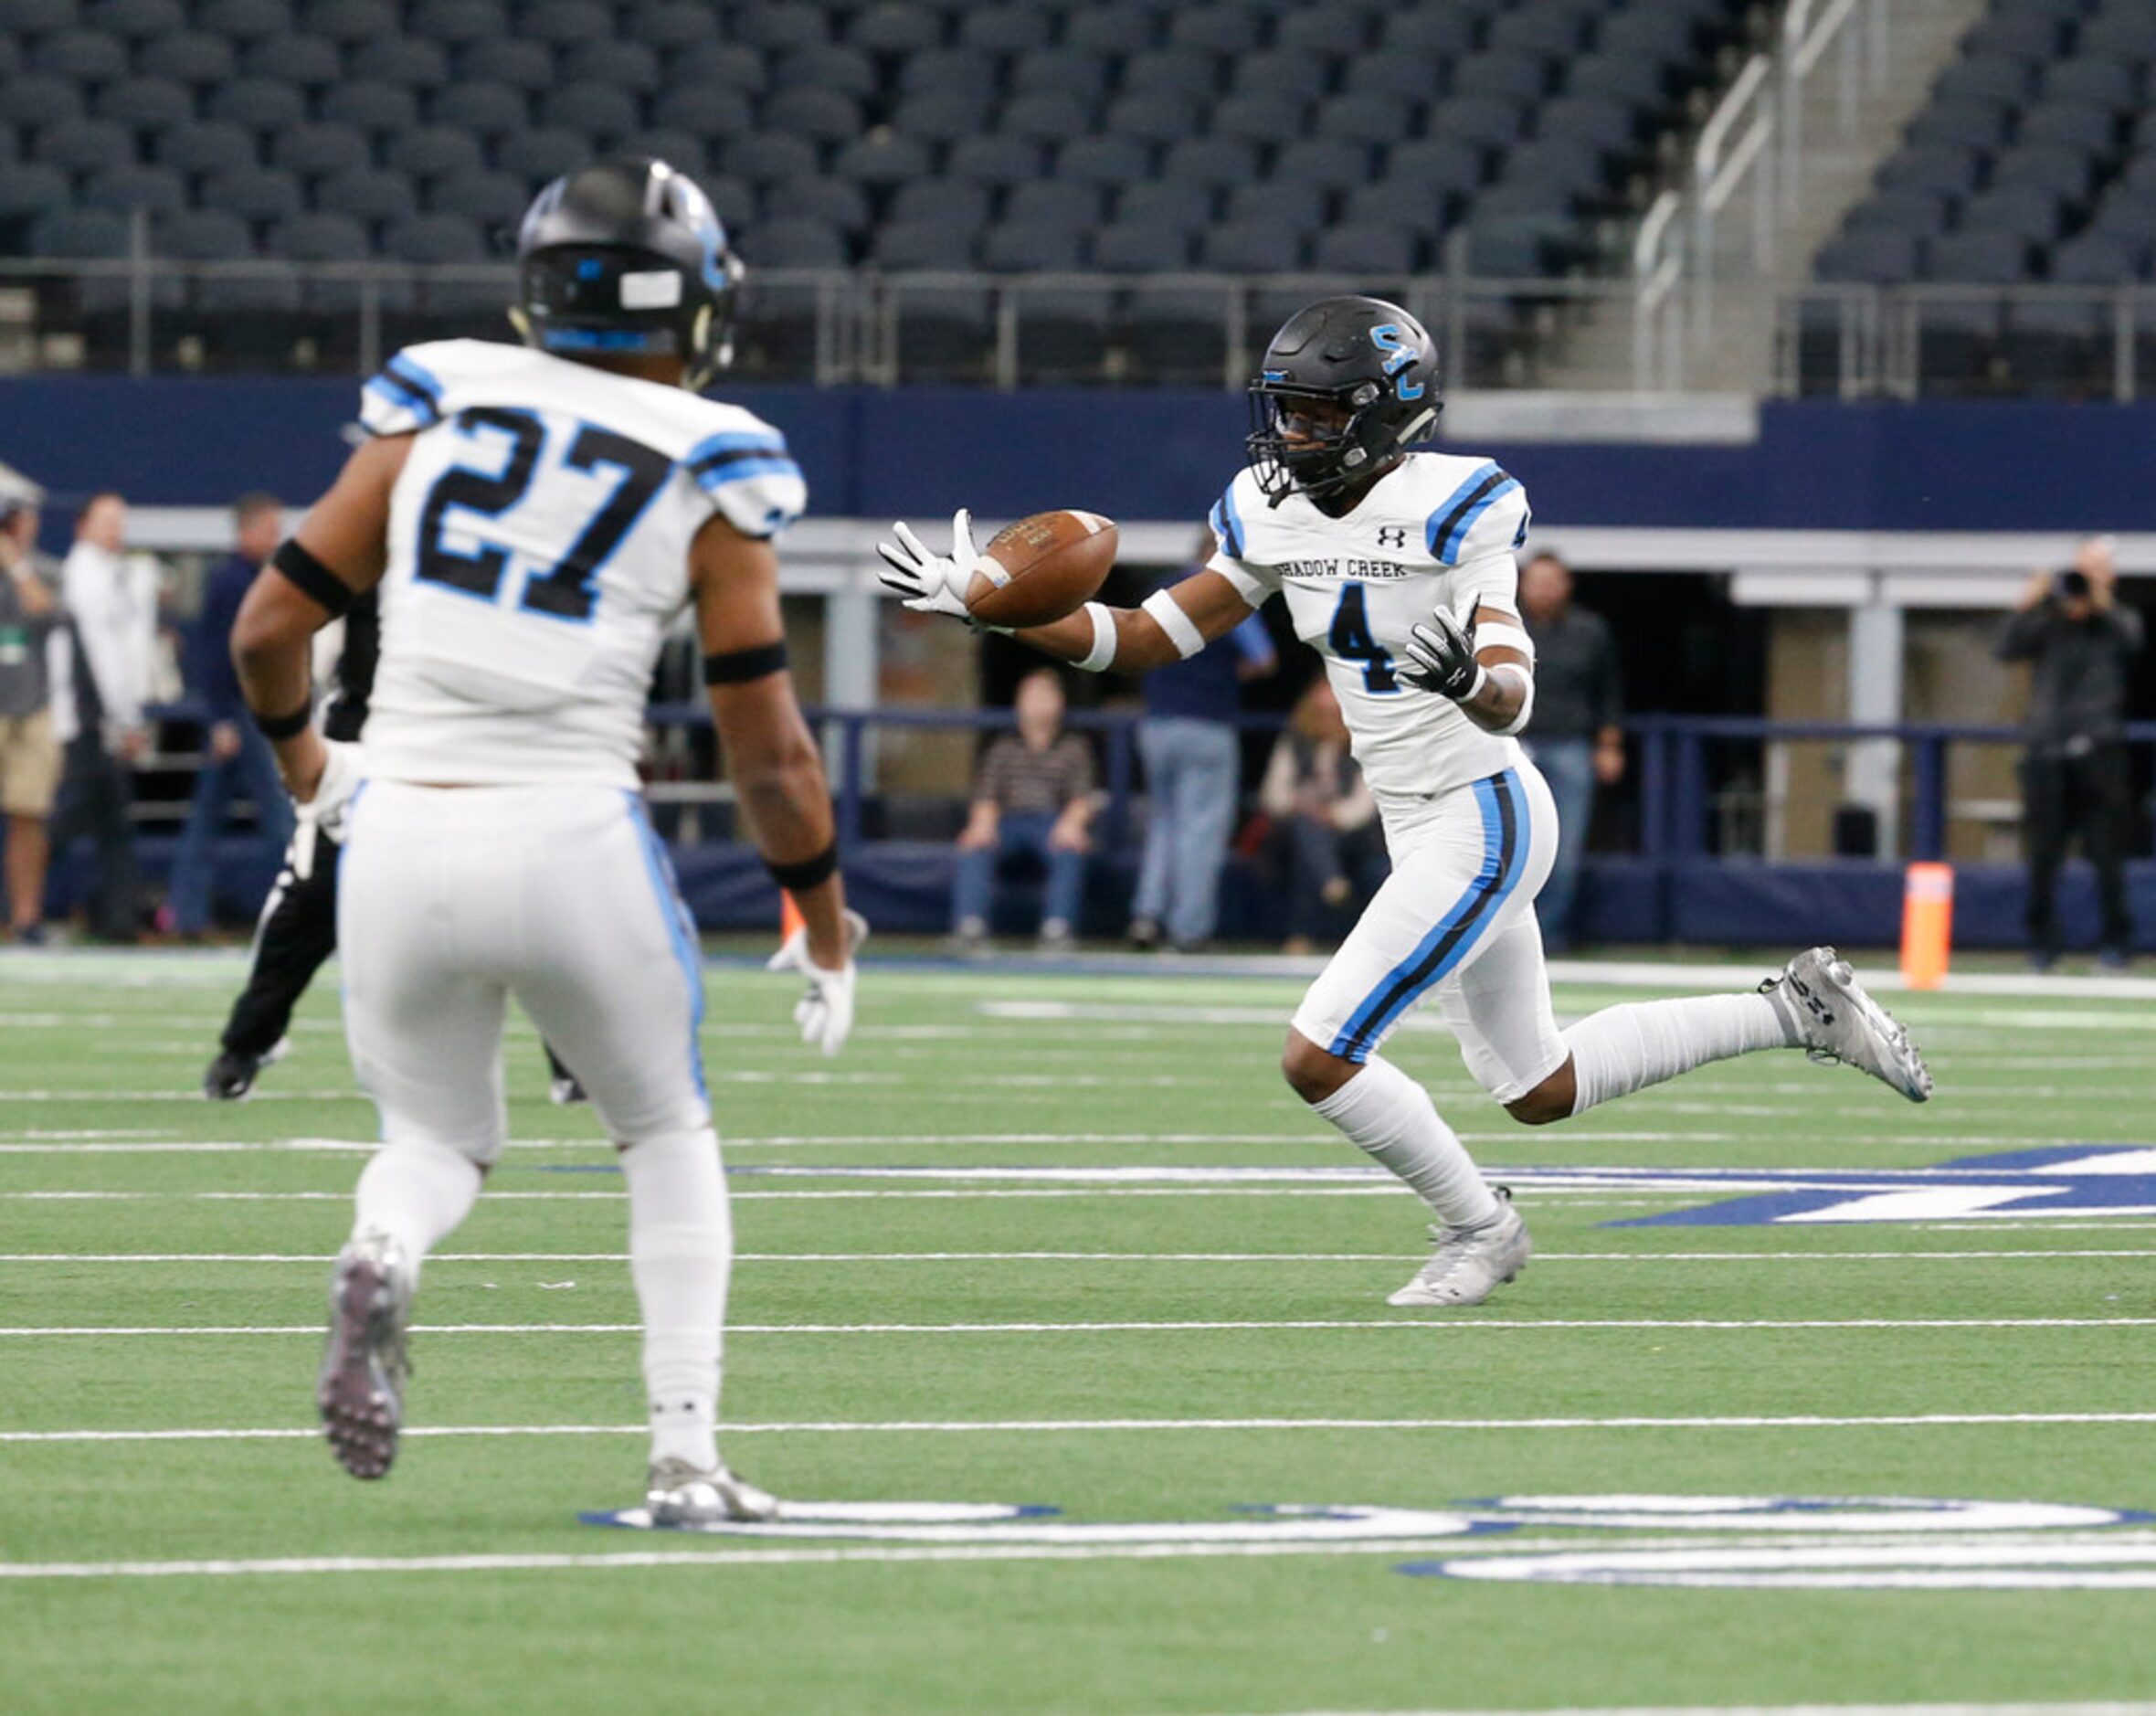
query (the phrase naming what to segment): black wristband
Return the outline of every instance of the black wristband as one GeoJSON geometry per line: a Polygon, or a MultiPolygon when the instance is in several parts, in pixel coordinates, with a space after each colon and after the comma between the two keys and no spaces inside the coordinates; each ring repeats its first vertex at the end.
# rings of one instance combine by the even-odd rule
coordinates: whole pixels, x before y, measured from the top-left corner
{"type": "Polygon", "coordinates": [[[787,650],[784,640],[776,642],[706,656],[702,663],[703,683],[710,686],[745,683],[787,670],[787,650]]]}
{"type": "Polygon", "coordinates": [[[285,715],[270,716],[250,710],[254,724],[265,738],[274,742],[294,737],[309,726],[312,715],[312,700],[311,696],[297,708],[285,715]]]}
{"type": "Polygon", "coordinates": [[[343,615],[354,602],[358,594],[293,538],[280,544],[270,564],[306,596],[330,613],[333,618],[343,615]]]}
{"type": "Polygon", "coordinates": [[[797,894],[813,888],[830,878],[837,872],[839,862],[838,847],[835,842],[822,852],[808,859],[791,863],[780,863],[766,859],[766,867],[775,882],[783,889],[797,894]]]}

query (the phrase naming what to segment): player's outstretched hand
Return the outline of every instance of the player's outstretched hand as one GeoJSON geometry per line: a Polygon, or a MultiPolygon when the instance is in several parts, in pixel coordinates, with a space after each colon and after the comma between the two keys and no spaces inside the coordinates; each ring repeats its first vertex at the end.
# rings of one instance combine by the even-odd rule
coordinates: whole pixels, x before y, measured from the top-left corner
{"type": "Polygon", "coordinates": [[[323,739],[324,765],[312,794],[305,802],[296,804],[292,854],[293,874],[301,881],[312,877],[319,841],[325,838],[333,842],[342,841],[347,810],[361,783],[360,747],[357,744],[323,739]]]}
{"type": "Polygon", "coordinates": [[[1473,697],[1481,687],[1486,672],[1475,658],[1475,621],[1473,615],[1464,623],[1445,609],[1438,608],[1429,620],[1414,627],[1404,651],[1410,662],[1399,671],[1398,677],[1413,687],[1460,702],[1473,697]]]}
{"type": "Polygon", "coordinates": [[[889,568],[879,575],[880,581],[904,599],[904,606],[915,611],[967,619],[965,594],[979,555],[973,539],[969,509],[960,508],[953,517],[951,555],[934,556],[903,520],[893,526],[898,542],[878,542],[877,550],[889,568]]]}
{"type": "Polygon", "coordinates": [[[766,969],[773,972],[798,971],[807,980],[807,990],[795,1008],[793,1016],[805,1043],[820,1048],[825,1056],[837,1055],[851,1033],[854,1015],[858,950],[869,935],[869,926],[858,912],[845,912],[847,947],[844,964],[834,970],[816,966],[808,956],[806,927],[796,928],[767,963],[766,969]]]}

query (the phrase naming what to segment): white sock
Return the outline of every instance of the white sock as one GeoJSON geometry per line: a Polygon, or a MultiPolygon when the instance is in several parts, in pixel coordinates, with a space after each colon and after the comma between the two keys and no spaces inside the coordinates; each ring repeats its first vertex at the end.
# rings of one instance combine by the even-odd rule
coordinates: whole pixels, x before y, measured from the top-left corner
{"type": "Polygon", "coordinates": [[[1440,1118],[1427,1091],[1385,1059],[1372,1056],[1358,1073],[1330,1096],[1313,1106],[1316,1111],[1415,1191],[1446,1226],[1474,1228],[1495,1218],[1499,1207],[1482,1175],[1450,1127],[1440,1118]]]}
{"type": "Polygon", "coordinates": [[[692,1131],[655,1136],[630,1145],[620,1156],[630,1200],[630,1263],[643,1321],[643,1365],[650,1416],[653,1461],[677,1457],[703,1471],[718,1465],[715,1427],[723,1327],[733,1252],[730,1213],[715,1132],[708,1126],[692,1131]]]}
{"type": "Polygon", "coordinates": [[[1677,999],[1619,1005],[1591,1015],[1563,1033],[1572,1052],[1576,1093],[1573,1114],[1668,1079],[1704,1064],[1752,1052],[1794,1045],[1776,1008],[1763,993],[1677,999]]]}
{"type": "Polygon", "coordinates": [[[479,1166],[460,1152],[429,1140],[407,1140],[386,1145],[366,1163],[356,1188],[354,1237],[371,1232],[386,1234],[399,1245],[412,1267],[415,1281],[425,1255],[470,1213],[484,1178],[479,1166]]]}

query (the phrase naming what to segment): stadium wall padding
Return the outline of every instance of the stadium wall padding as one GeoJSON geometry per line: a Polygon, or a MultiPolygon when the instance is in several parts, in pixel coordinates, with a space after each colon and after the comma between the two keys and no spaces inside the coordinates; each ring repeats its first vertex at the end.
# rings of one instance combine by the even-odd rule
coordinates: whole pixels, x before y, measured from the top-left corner
{"type": "MultiPolygon", "coordinates": [[[[2156,442],[2156,407],[2025,402],[1768,402],[1754,445],[1481,444],[1459,449],[1495,456],[1527,483],[1539,519],[1552,525],[1871,530],[2156,530],[2156,484],[2147,481],[2148,448],[2156,442]]],[[[992,516],[1080,503],[1129,520],[1200,519],[1240,463],[1245,405],[1235,394],[1172,390],[985,392],[977,390],[745,387],[728,394],[785,429],[808,475],[814,514],[847,517],[932,516],[962,503],[992,516]]],[[[323,490],[343,456],[358,391],[354,378],[45,376],[0,378],[0,456],[53,490],[55,514],[88,492],[111,485],[145,504],[217,505],[257,487],[304,503],[323,490]]]]}

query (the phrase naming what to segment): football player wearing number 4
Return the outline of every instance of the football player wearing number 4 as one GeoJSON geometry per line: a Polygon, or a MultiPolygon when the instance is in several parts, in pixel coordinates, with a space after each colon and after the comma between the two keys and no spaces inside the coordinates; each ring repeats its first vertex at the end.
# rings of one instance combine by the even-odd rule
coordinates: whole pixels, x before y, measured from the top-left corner
{"type": "Polygon", "coordinates": [[[713,714],[741,806],[776,880],[792,892],[806,920],[772,963],[807,980],[796,1017],[808,1041],[835,1054],[851,1028],[861,918],[846,910],[826,779],[787,677],[772,538],[803,509],[804,483],[775,429],[695,392],[724,362],[738,264],[703,191],[662,163],[636,158],[597,163],[543,190],[521,230],[518,347],[453,340],[399,353],[362,396],[367,440],[248,593],[233,641],[245,692],[307,823],[346,810],[337,906],[347,1033],[358,1078],[378,1105],[385,1144],[360,1176],[353,1235],[337,1262],[318,1402],[335,1456],[355,1478],[381,1478],[395,1456],[401,1417],[406,1319],[425,1255],[466,1216],[505,1140],[501,1034],[512,994],[577,1074],[621,1156],[652,1434],[647,1503],[660,1524],[773,1517],[777,1503],[727,1471],[714,1440],[721,1334],[733,1247],[728,1204],[699,1060],[702,959],[662,847],[645,815],[636,769],[651,670],[671,621],[693,603],[713,714]],[[364,747],[327,743],[311,726],[308,653],[312,632],[378,586],[381,648],[364,747]]]}
{"type": "MultiPolygon", "coordinates": [[[[1287,1034],[1282,1071],[1298,1096],[1421,1195],[1435,1219],[1433,1256],[1390,1302],[1423,1308],[1476,1305],[1523,1267],[1532,1248],[1522,1219],[1485,1181],[1424,1090],[1378,1052],[1415,1006],[1434,1000],[1477,1082],[1523,1123],[1557,1122],[1706,1063],[1755,1051],[1791,1047],[1861,1067],[1914,1102],[1929,1097],[1932,1081],[1908,1034],[1867,997],[1830,948],[1803,952],[1754,992],[1621,1005],[1558,1029],[1533,906],[1560,838],[1548,789],[1514,737],[1528,724],[1534,701],[1533,645],[1518,617],[1515,556],[1530,525],[1523,487],[1493,462],[1410,450],[1430,434],[1440,408],[1437,353],[1427,333],[1399,306],[1360,296],[1315,302],[1282,326],[1253,383],[1246,463],[1210,514],[1217,551],[1205,567],[1132,610],[1090,603],[1068,619],[1015,633],[1021,641],[1092,672],[1140,673],[1196,653],[1277,592],[1284,594],[1296,633],[1321,654],[1381,818],[1393,865],[1390,877],[1305,997],[1287,1034]]],[[[951,556],[931,556],[903,525],[883,580],[916,609],[961,617],[976,555],[962,511],[951,556]]]]}

